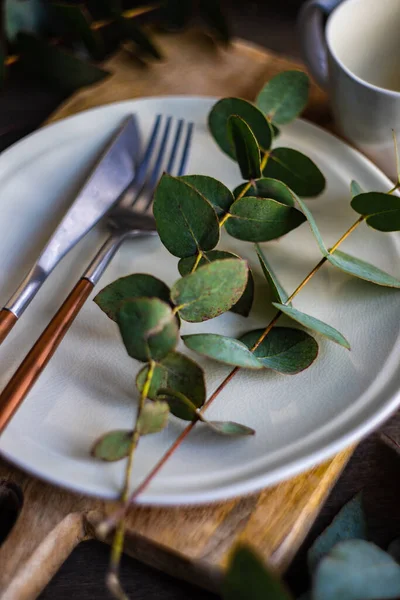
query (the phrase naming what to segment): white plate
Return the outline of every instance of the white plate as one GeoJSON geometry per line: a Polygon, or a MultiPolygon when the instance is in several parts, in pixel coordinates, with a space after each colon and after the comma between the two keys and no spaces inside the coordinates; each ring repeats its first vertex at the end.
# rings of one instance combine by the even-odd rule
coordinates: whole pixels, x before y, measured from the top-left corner
{"type": "MultiPolygon", "coordinates": [[[[351,341],[352,353],[319,337],[320,355],[312,367],[297,376],[285,376],[269,372],[241,372],[209,409],[209,417],[239,421],[257,430],[255,437],[230,440],[211,434],[199,424],[141,497],[143,504],[202,503],[248,493],[287,478],[323,460],[370,432],[392,413],[400,403],[398,366],[400,317],[399,293],[352,278],[326,265],[295,299],[295,306],[334,325],[351,341]]],[[[136,399],[134,380],[139,364],[127,357],[114,324],[105,317],[93,302],[88,301],[52,361],[0,440],[0,453],[22,468],[54,483],[88,494],[111,498],[116,497],[122,481],[123,463],[107,465],[90,458],[89,451],[94,440],[107,430],[127,426],[133,421],[136,399]]],[[[196,128],[188,172],[215,176],[233,187],[241,181],[237,166],[219,151],[207,132],[206,117],[214,99],[178,97],[135,100],[106,106],[80,114],[38,131],[0,156],[0,209],[1,303],[6,300],[62,214],[98,148],[127,113],[138,113],[144,134],[149,131],[155,114],[160,112],[195,120],[196,128]]],[[[321,197],[309,202],[327,245],[332,245],[356,218],[349,204],[349,184],[354,177],[365,190],[389,190],[390,182],[373,164],[338,139],[307,122],[299,121],[285,128],[279,143],[301,150],[314,159],[327,177],[327,189],[321,197]]],[[[1,385],[5,384],[26,352],[72,287],[103,236],[94,231],[60,264],[1,349],[1,385]]],[[[321,257],[306,224],[282,239],[265,245],[270,259],[287,290],[292,291],[321,257]]],[[[225,236],[220,246],[248,258],[255,271],[257,300],[253,316],[246,319],[230,313],[200,325],[184,324],[184,332],[208,331],[237,335],[268,323],[271,314],[268,292],[251,245],[225,236]]],[[[127,243],[114,260],[99,287],[133,272],[150,272],[170,284],[178,278],[177,261],[154,239],[127,243]]],[[[363,225],[344,243],[344,248],[399,277],[399,236],[377,233],[363,225]]],[[[139,482],[185,426],[173,417],[165,431],[141,440],[134,471],[134,482],[139,482]]],[[[205,360],[199,360],[206,368],[209,393],[230,369],[205,360]]]]}

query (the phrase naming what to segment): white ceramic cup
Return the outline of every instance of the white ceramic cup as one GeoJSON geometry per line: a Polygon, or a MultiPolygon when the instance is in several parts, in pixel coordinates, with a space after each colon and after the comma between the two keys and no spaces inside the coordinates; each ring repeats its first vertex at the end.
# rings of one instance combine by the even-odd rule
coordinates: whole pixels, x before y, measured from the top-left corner
{"type": "Polygon", "coordinates": [[[400,145],[400,0],[309,0],[300,11],[299,26],[304,58],[311,73],[319,85],[328,91],[337,127],[344,136],[367,155],[393,179],[396,175],[392,129],[396,132],[400,145]]]}

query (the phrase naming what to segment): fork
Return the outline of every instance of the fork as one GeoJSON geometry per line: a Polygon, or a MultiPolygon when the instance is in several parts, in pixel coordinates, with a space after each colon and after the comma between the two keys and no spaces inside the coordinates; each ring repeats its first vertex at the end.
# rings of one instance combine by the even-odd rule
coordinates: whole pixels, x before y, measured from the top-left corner
{"type": "Polygon", "coordinates": [[[108,216],[107,225],[110,233],[95,257],[49,324],[32,347],[0,395],[0,435],[46,366],[75,319],[83,305],[122,244],[128,239],[157,234],[155,222],[152,212],[153,195],[159,178],[165,167],[165,171],[171,174],[175,171],[179,177],[185,172],[190,149],[194,125],[181,119],[177,121],[174,136],[170,136],[173,123],[172,117],[157,115],[146,149],[134,179],[122,195],[117,205],[108,216]],[[171,150],[168,157],[167,146],[172,139],[171,150]],[[175,163],[179,164],[175,170],[175,163]]]}

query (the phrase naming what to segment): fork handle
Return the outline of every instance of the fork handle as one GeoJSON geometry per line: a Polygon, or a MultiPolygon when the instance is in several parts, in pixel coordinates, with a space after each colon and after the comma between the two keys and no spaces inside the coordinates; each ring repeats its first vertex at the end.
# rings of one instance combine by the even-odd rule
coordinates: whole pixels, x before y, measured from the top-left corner
{"type": "Polygon", "coordinates": [[[3,308],[0,312],[0,346],[14,326],[18,319],[16,315],[8,309],[3,308]]]}
{"type": "Polygon", "coordinates": [[[73,322],[88,297],[93,289],[94,284],[86,278],[81,278],[51,321],[29,352],[3,391],[0,396],[0,432],[1,434],[18,408],[44,369],[73,322]]]}

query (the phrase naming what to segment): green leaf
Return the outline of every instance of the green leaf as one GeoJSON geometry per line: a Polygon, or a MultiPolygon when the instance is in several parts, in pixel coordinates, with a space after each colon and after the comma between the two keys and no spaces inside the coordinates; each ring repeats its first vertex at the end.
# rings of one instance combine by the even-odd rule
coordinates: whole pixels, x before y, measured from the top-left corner
{"type": "Polygon", "coordinates": [[[352,181],[350,187],[350,191],[353,198],[358,195],[364,193],[364,192],[360,185],[357,181],[353,180],[352,181]]]}
{"type": "Polygon", "coordinates": [[[75,39],[82,41],[90,56],[95,60],[101,60],[105,54],[105,49],[103,39],[99,31],[91,28],[91,18],[85,6],[83,5],[74,5],[59,3],[55,3],[51,5],[52,10],[59,19],[63,29],[68,33],[73,35],[75,39]]]}
{"type": "Polygon", "coordinates": [[[323,557],[327,555],[338,542],[351,539],[367,539],[367,527],[362,502],[362,496],[360,492],[341,509],[332,522],[314,542],[308,551],[307,556],[309,571],[313,572],[323,557]]]}
{"type": "Polygon", "coordinates": [[[256,251],[262,270],[271,290],[274,299],[279,302],[285,304],[287,301],[289,296],[280,283],[262,251],[260,246],[257,244],[255,245],[256,251]]]}
{"type": "Polygon", "coordinates": [[[235,155],[232,146],[227,126],[229,117],[236,115],[242,118],[248,125],[251,129],[261,149],[265,151],[269,149],[272,143],[273,135],[270,124],[261,111],[248,101],[238,98],[224,98],[216,103],[213,107],[209,115],[208,122],[211,133],[216,142],[225,153],[235,160],[235,155]]]}
{"type": "Polygon", "coordinates": [[[247,180],[258,179],[261,175],[261,170],[260,166],[261,160],[260,150],[256,139],[252,131],[245,121],[238,116],[235,115],[228,118],[228,131],[231,138],[235,156],[240,168],[242,177],[247,180]]]}
{"type": "Polygon", "coordinates": [[[378,600],[391,598],[398,599],[400,595],[400,566],[385,552],[373,544],[363,540],[350,540],[338,543],[326,557],[322,559],[315,573],[313,589],[313,600],[378,600]]]}
{"type": "Polygon", "coordinates": [[[182,339],[188,348],[200,354],[223,363],[244,368],[248,368],[259,369],[264,367],[255,357],[244,344],[236,339],[217,334],[205,334],[183,335],[182,339]]]}
{"type": "Polygon", "coordinates": [[[333,253],[327,256],[330,263],[345,272],[356,277],[360,278],[375,284],[387,287],[400,288],[400,281],[392,276],[367,262],[352,256],[339,250],[337,250],[333,253]]]}
{"type": "Polygon", "coordinates": [[[199,250],[207,251],[212,249],[218,244],[220,232],[218,219],[215,210],[205,197],[180,178],[175,178],[164,173],[159,183],[155,195],[153,210],[158,232],[162,242],[171,254],[180,257],[194,256],[199,250]]]}
{"type": "Polygon", "coordinates": [[[215,261],[199,268],[193,273],[178,280],[171,288],[171,299],[179,309],[179,314],[185,321],[198,322],[213,318],[229,310],[241,297],[247,284],[248,274],[247,263],[240,259],[226,259],[215,261]]]}
{"type": "Polygon", "coordinates": [[[120,278],[105,287],[95,296],[94,301],[112,321],[117,321],[117,314],[123,301],[130,299],[141,297],[151,298],[152,297],[158,298],[166,303],[170,303],[170,291],[167,285],[160,280],[153,276],[148,274],[135,274],[120,278]]]}
{"type": "Polygon", "coordinates": [[[280,73],[271,79],[263,88],[257,97],[256,104],[271,121],[281,125],[289,123],[299,115],[307,105],[309,93],[309,79],[305,72],[294,70],[280,73]]]}
{"type": "Polygon", "coordinates": [[[19,33],[17,39],[20,56],[20,63],[23,68],[27,70],[30,75],[36,76],[48,84],[52,85],[69,94],[82,87],[92,85],[101,81],[109,75],[109,72],[99,68],[92,64],[83,61],[71,54],[57,47],[50,45],[45,41],[28,34],[23,33],[19,33]]]}
{"type": "MultiPolygon", "coordinates": [[[[252,184],[244,195],[245,196],[254,196],[264,198],[270,198],[288,206],[295,206],[294,196],[292,191],[282,182],[271,178],[260,178],[252,184]]],[[[238,186],[234,191],[235,198],[237,198],[248,184],[245,183],[238,186]]]]}
{"type": "Polygon", "coordinates": [[[5,0],[4,5],[4,25],[7,39],[14,42],[17,36],[20,32],[40,34],[46,25],[47,20],[46,3],[42,0],[5,0]]]}
{"type": "Polygon", "coordinates": [[[372,228],[379,231],[385,232],[389,232],[400,231],[400,209],[396,210],[390,211],[370,216],[366,218],[366,223],[372,228]]]}
{"type": "Polygon", "coordinates": [[[295,196],[296,201],[300,207],[307,220],[313,234],[316,240],[320,250],[323,256],[327,256],[328,252],[323,241],[320,233],[314,218],[312,214],[306,205],[299,197],[295,196]]]}
{"type": "Polygon", "coordinates": [[[161,52],[144,30],[136,25],[133,19],[127,19],[120,15],[116,17],[115,23],[118,29],[121,41],[132,41],[140,52],[146,55],[148,55],[157,60],[161,60],[162,56],[161,52]]]}
{"type": "Polygon", "coordinates": [[[274,141],[280,134],[280,130],[275,124],[271,122],[271,126],[273,134],[274,141]]]}
{"type": "Polygon", "coordinates": [[[216,212],[219,216],[223,215],[227,212],[234,201],[233,193],[221,182],[211,177],[203,175],[186,175],[180,177],[184,182],[190,185],[206,198],[213,206],[216,212]]]}
{"type": "MultiPolygon", "coordinates": [[[[247,317],[249,314],[252,307],[254,296],[254,280],[250,268],[248,271],[248,279],[246,287],[241,297],[236,304],[233,305],[230,310],[235,313],[247,317]]],[[[239,259],[240,257],[232,253],[218,250],[213,250],[203,254],[198,266],[203,266],[213,261],[231,258],[239,259]]],[[[185,276],[191,273],[197,258],[195,255],[191,257],[183,258],[178,262],[178,269],[181,276],[185,276]]]]}
{"type": "Polygon", "coordinates": [[[120,460],[128,456],[130,448],[133,433],[132,430],[114,430],[105,434],[98,439],[93,446],[91,451],[91,455],[102,460],[111,462],[120,460]]]}
{"type": "Polygon", "coordinates": [[[267,198],[248,197],[246,196],[235,201],[230,210],[230,216],[225,225],[227,232],[233,237],[244,241],[257,242],[264,242],[278,238],[296,228],[305,221],[304,215],[298,210],[271,199],[267,198]]]}
{"type": "MultiPolygon", "coordinates": [[[[151,399],[156,400],[160,389],[163,388],[170,388],[185,395],[193,403],[196,408],[200,408],[204,404],[206,397],[206,390],[203,370],[199,365],[185,355],[175,352],[171,352],[156,364],[148,396],[151,399]]],[[[191,421],[194,413],[184,406],[178,406],[176,407],[171,407],[171,413],[182,419],[191,421]]],[[[136,382],[139,392],[141,392],[148,373],[148,364],[137,375],[136,382]]]]}
{"type": "Polygon", "coordinates": [[[365,216],[400,210],[400,197],[389,194],[377,192],[368,192],[366,193],[360,193],[351,200],[351,205],[354,210],[360,214],[365,216]]]}
{"type": "Polygon", "coordinates": [[[308,328],[322,335],[332,341],[350,350],[350,344],[340,332],[331,326],[318,319],[289,306],[274,302],[272,304],[286,315],[308,328]]]}
{"type": "Polygon", "coordinates": [[[254,553],[252,549],[243,545],[239,545],[235,549],[228,567],[223,586],[223,592],[222,596],[224,600],[291,600],[292,597],[280,581],[277,575],[268,570],[258,555],[254,553]]]}
{"type": "Polygon", "coordinates": [[[159,401],[145,403],[137,422],[137,429],[140,435],[145,435],[157,433],[164,429],[167,425],[169,413],[169,406],[167,402],[159,401]]]}
{"type": "Polygon", "coordinates": [[[175,348],[178,340],[178,325],[170,306],[157,298],[136,298],[123,301],[117,314],[117,321],[123,341],[129,356],[143,362],[150,360],[160,360],[169,352],[175,348]]]}
{"type": "MultiPolygon", "coordinates": [[[[265,367],[283,374],[295,374],[300,372],[309,367],[314,361],[318,354],[318,345],[315,339],[305,332],[301,330],[284,327],[274,327],[268,334],[258,347],[254,350],[254,354],[257,358],[265,367]]],[[[264,329],[258,329],[244,334],[240,339],[248,348],[252,349],[263,333],[264,329]]]]}
{"type": "Polygon", "coordinates": [[[383,232],[400,231],[400,198],[389,194],[373,192],[362,193],[353,198],[351,202],[352,208],[358,213],[367,217],[366,220],[367,224],[373,228],[383,232]]]}
{"type": "Polygon", "coordinates": [[[308,157],[296,150],[282,147],[271,151],[265,168],[263,172],[264,176],[278,179],[290,187],[295,193],[305,197],[311,197],[319,195],[325,189],[325,178],[315,163],[308,157]]]}
{"type": "Polygon", "coordinates": [[[173,408],[177,409],[180,406],[192,412],[192,416],[191,420],[197,419],[202,422],[215,432],[223,435],[232,437],[254,435],[255,431],[248,427],[238,423],[230,421],[209,421],[199,412],[191,401],[182,393],[169,388],[161,388],[159,392],[160,397],[166,398],[172,410],[173,408]]]}

